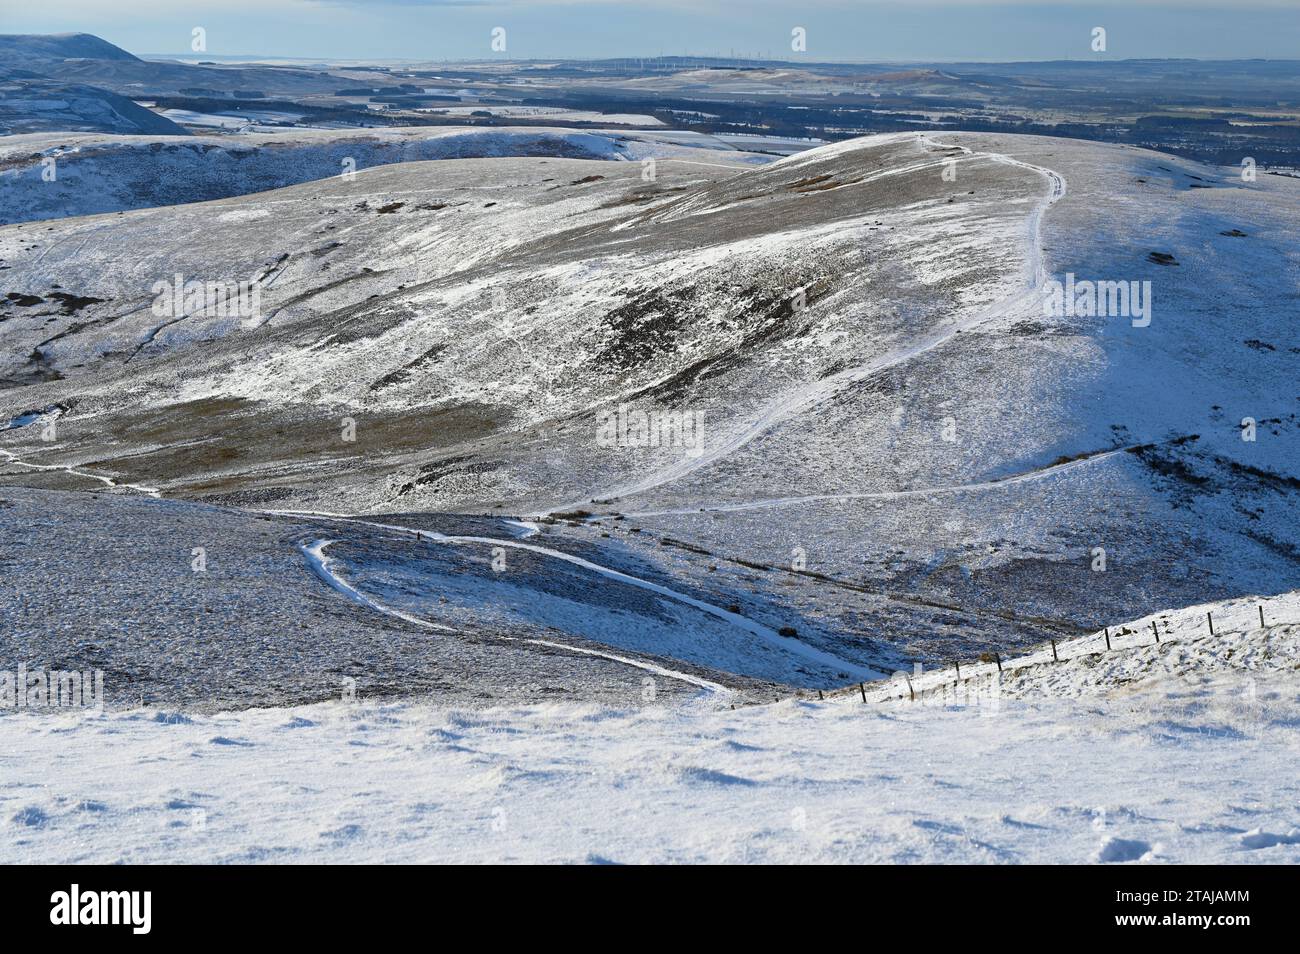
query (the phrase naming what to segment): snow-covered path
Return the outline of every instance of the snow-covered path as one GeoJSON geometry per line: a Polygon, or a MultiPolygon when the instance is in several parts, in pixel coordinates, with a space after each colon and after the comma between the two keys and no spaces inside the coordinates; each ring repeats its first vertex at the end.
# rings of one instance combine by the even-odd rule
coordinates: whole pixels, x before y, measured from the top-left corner
{"type": "MultiPolygon", "coordinates": [[[[778,425],[833,399],[841,391],[891,368],[910,361],[952,340],[955,336],[997,319],[1036,306],[1047,275],[1042,246],[1042,222],[1046,211],[1066,194],[1066,182],[1058,172],[1001,154],[973,151],[967,147],[958,146],[968,158],[983,157],[1032,171],[1045,177],[1050,189],[1028,217],[1025,240],[1026,282],[1021,289],[971,314],[915,338],[906,345],[879,354],[866,363],[837,372],[798,389],[780,395],[725,435],[712,434],[702,454],[684,455],[667,466],[632,481],[584,494],[583,499],[559,504],[537,514],[564,512],[586,505],[591,499],[616,500],[667,485],[729,456],[778,425]]],[[[949,148],[921,134],[918,139],[928,145],[949,148]]],[[[835,153],[821,149],[821,158],[830,158],[835,153]]]]}
{"type": "Polygon", "coordinates": [[[337,540],[319,539],[309,544],[301,544],[300,549],[304,554],[313,570],[322,581],[354,602],[374,611],[426,628],[449,633],[456,632],[453,628],[429,621],[388,606],[359,591],[335,569],[334,561],[325,555],[324,550],[337,540]]]}
{"type": "Polygon", "coordinates": [[[45,465],[33,463],[22,459],[9,450],[0,448],[0,454],[4,455],[10,465],[38,471],[60,471],[76,476],[96,480],[111,488],[129,490],[155,497],[160,497],[160,489],[136,483],[120,482],[108,476],[76,468],[70,465],[45,465]]]}
{"type": "MultiPolygon", "coordinates": [[[[321,539],[300,547],[313,569],[323,581],[355,602],[372,610],[426,628],[447,633],[456,633],[455,629],[398,610],[360,592],[335,569],[333,561],[324,555],[324,548],[337,541],[321,539]]],[[[547,640],[498,635],[501,640],[542,646],[604,659],[696,686],[723,699],[733,696],[731,690],[715,682],[703,678],[650,663],[610,653],[547,640]]]]}
{"type": "MultiPolygon", "coordinates": [[[[32,463],[6,448],[0,448],[0,452],[10,465],[30,470],[49,472],[60,471],[79,477],[95,480],[111,488],[129,490],[155,497],[160,497],[160,489],[136,483],[120,482],[109,476],[80,469],[72,465],[32,463]]],[[[54,405],[43,410],[27,412],[10,419],[0,426],[0,432],[23,429],[37,425],[54,424],[66,414],[65,407],[54,405]]]]}
{"type": "MultiPolygon", "coordinates": [[[[615,705],[565,702],[465,708],[412,697],[396,703],[359,700],[209,714],[145,708],[118,710],[27,709],[0,713],[0,862],[455,862],[1300,863],[1300,668],[1300,592],[1164,611],[1111,629],[1116,651],[1097,656],[1098,635],[1060,644],[1061,664],[1028,664],[1006,675],[992,695],[974,678],[975,692],[888,699],[864,705],[859,694],[728,708],[718,688],[673,705],[628,694],[615,705]],[[1157,644],[1143,632],[1149,620],[1169,636],[1157,644]]],[[[393,610],[345,585],[322,537],[303,548],[328,583],[376,613],[393,610]]],[[[653,672],[643,661],[592,652],[653,672]]],[[[563,652],[588,652],[582,648],[535,640],[563,652]]]]}
{"type": "Polygon", "coordinates": [[[1015,475],[967,484],[903,490],[795,496],[728,503],[699,504],[693,507],[629,512],[625,516],[638,518],[718,512],[735,512],[782,507],[821,502],[922,497],[994,490],[1030,482],[1050,475],[1055,476],[1087,465],[1114,457],[1148,445],[1135,444],[1081,457],[1059,464],[1050,465],[1015,475]]]}
{"type": "Polygon", "coordinates": [[[780,651],[810,663],[844,672],[854,679],[877,679],[882,675],[879,671],[856,664],[794,638],[783,637],[772,629],[738,614],[659,584],[624,572],[600,565],[565,552],[514,539],[446,534],[404,526],[381,523],[352,516],[305,511],[272,511],[265,512],[283,516],[318,517],[358,524],[392,532],[415,535],[436,543],[453,545],[468,544],[519,549],[572,564],[610,579],[637,587],[691,607],[728,623],[752,635],[780,651]]]}

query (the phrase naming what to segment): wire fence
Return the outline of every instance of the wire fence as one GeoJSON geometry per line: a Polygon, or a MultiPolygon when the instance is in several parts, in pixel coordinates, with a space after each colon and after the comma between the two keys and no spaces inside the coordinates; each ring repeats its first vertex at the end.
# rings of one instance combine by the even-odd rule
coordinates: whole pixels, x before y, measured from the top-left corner
{"type": "MultiPolygon", "coordinates": [[[[1198,634],[1188,627],[1189,611],[1174,611],[1163,616],[1152,616],[1137,622],[1104,629],[1090,636],[1060,641],[1053,639],[1026,654],[1004,660],[998,651],[985,652],[974,662],[952,661],[948,666],[911,673],[901,671],[892,678],[873,684],[862,682],[828,691],[817,690],[817,699],[832,700],[860,697],[862,702],[876,704],[895,701],[924,701],[926,694],[940,693],[945,699],[950,689],[955,697],[959,688],[1022,670],[1111,653],[1129,652],[1146,647],[1179,643],[1192,635],[1215,638],[1248,631],[1247,627],[1223,621],[1216,627],[1213,611],[1205,611],[1202,631],[1198,634]],[[1166,623],[1162,636],[1160,622],[1166,623]],[[1174,629],[1174,618],[1180,621],[1174,629]]],[[[1248,628],[1264,632],[1285,622],[1267,623],[1263,604],[1255,604],[1259,626],[1248,628]]]]}

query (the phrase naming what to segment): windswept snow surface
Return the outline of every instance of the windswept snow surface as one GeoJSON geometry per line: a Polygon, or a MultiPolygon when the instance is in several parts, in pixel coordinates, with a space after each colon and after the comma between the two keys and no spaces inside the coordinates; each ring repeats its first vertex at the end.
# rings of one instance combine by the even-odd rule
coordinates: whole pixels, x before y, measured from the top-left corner
{"type": "Polygon", "coordinates": [[[1222,636],[1214,666],[1177,654],[1171,645],[1143,650],[1149,664],[1125,685],[1088,685],[1090,670],[1074,661],[1054,667],[1082,698],[1010,692],[993,701],[869,704],[793,701],[728,710],[698,704],[613,707],[549,704],[467,711],[424,704],[356,702],[200,716],[161,711],[2,716],[4,785],[0,788],[0,860],[22,862],[511,862],[1178,863],[1300,863],[1299,690],[1300,626],[1222,636]]]}

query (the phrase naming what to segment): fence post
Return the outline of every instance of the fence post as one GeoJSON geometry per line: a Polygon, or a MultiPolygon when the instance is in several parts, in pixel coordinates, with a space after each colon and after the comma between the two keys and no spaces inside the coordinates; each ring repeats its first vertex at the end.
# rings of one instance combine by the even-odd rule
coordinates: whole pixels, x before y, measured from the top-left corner
{"type": "Polygon", "coordinates": [[[1109,630],[1107,626],[1105,629],[1105,639],[1107,651],[1111,651],[1111,643],[1110,639],[1109,630]]]}
{"type": "Polygon", "coordinates": [[[867,702],[865,691],[864,683],[861,682],[859,683],[860,691],[863,703],[867,702]]]}
{"type": "Polygon", "coordinates": [[[1001,674],[1003,672],[999,653],[995,652],[995,661],[997,665],[998,672],[1001,674]]]}
{"type": "Polygon", "coordinates": [[[1207,619],[1209,626],[1210,635],[1212,636],[1216,634],[1214,634],[1214,630],[1211,612],[1207,612],[1207,619]]]}
{"type": "Polygon", "coordinates": [[[1059,657],[1057,651],[1057,647],[1054,639],[1048,638],[1051,644],[1053,655],[1054,662],[1059,662],[1059,657]]]}
{"type": "Polygon", "coordinates": [[[956,676],[959,681],[961,679],[960,672],[960,664],[959,660],[955,660],[954,662],[956,669],[956,676]]]}
{"type": "Polygon", "coordinates": [[[1258,608],[1260,620],[1260,624],[1262,629],[1266,628],[1263,609],[1261,604],[1258,608]]]}
{"type": "Polygon", "coordinates": [[[1155,620],[1152,620],[1151,626],[1155,637],[1155,641],[1158,645],[1160,641],[1159,636],[1157,625],[1155,620]]]}
{"type": "Polygon", "coordinates": [[[910,697],[910,701],[915,702],[916,697],[914,689],[910,680],[910,677],[904,674],[908,685],[910,697]]]}
{"type": "Polygon", "coordinates": [[[819,689],[818,690],[818,696],[819,700],[824,700],[823,690],[819,689]]]}

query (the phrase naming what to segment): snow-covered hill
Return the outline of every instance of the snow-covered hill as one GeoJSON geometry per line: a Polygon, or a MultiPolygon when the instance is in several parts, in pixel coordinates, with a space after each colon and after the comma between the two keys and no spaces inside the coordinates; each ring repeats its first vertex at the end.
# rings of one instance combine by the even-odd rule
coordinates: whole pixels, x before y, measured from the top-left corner
{"type": "Polygon", "coordinates": [[[71,59],[85,59],[109,61],[143,62],[127,51],[92,34],[84,33],[64,33],[60,34],[0,34],[0,54],[9,65],[21,62],[43,62],[58,63],[71,59]]]}
{"type": "MultiPolygon", "coordinates": [[[[137,136],[87,135],[64,132],[6,136],[0,140],[0,186],[6,194],[0,224],[107,213],[241,196],[314,180],[326,180],[379,165],[451,158],[530,156],[626,161],[673,157],[723,165],[769,162],[771,157],[737,150],[721,138],[681,132],[637,132],[536,127],[516,128],[462,127],[392,127],[363,130],[310,129],[254,132],[241,135],[190,135],[166,118],[122,100],[129,107],[173,135],[137,136]]],[[[0,122],[4,122],[5,92],[0,86],[0,122]]],[[[89,128],[65,122],[61,129],[89,128]]]]}
{"type": "MultiPolygon", "coordinates": [[[[223,201],[2,228],[6,285],[3,415],[54,410],[58,440],[43,442],[32,424],[0,433],[8,481],[32,482],[35,466],[63,465],[178,496],[289,510],[596,515],[544,528],[550,545],[620,549],[705,589],[722,573],[796,614],[811,645],[864,666],[1039,644],[1045,631],[1073,635],[1160,608],[1300,587],[1294,387],[1300,358],[1289,323],[1300,193],[1294,180],[1265,176],[1256,181],[1142,150],[1029,137],[906,134],[851,140],[759,167],[661,158],[649,179],[641,163],[525,158],[406,163],[223,201]],[[260,281],[260,316],[155,313],[156,286],[177,276],[208,282],[260,281]],[[1044,313],[1044,288],[1071,275],[1080,281],[1136,282],[1149,317],[1044,313]],[[662,446],[640,446],[616,425],[629,411],[677,414],[662,446]]],[[[81,487],[87,479],[45,470],[40,480],[81,487]]]]}
{"type": "Polygon", "coordinates": [[[103,671],[105,712],[1,711],[0,861],[637,861],[1296,862],[1300,856],[1297,722],[1300,718],[1300,528],[1293,311],[1300,182],[1271,176],[1256,181],[1139,150],[1035,138],[911,134],[850,141],[759,166],[697,140],[599,133],[531,141],[376,134],[355,174],[172,207],[132,207],[324,174],[339,137],[296,132],[241,152],[99,137],[62,137],[56,182],[30,181],[32,157],[10,151],[25,215],[51,208],[104,212],[0,227],[0,571],[0,621],[18,665],[103,671]],[[1134,282],[1143,307],[1127,316],[1044,310],[1056,281],[1134,282]],[[206,307],[210,291],[256,282],[250,312],[206,307]],[[395,160],[534,149],[559,155],[395,160]]]}
{"type": "MultiPolygon", "coordinates": [[[[56,129],[62,137],[79,132],[188,137],[183,127],[119,94],[94,86],[33,78],[0,68],[0,134],[6,137],[0,144],[6,144],[17,134],[41,134],[56,129]]],[[[17,194],[6,194],[0,222],[22,221],[9,210],[20,208],[25,204],[17,194]]],[[[32,157],[35,164],[35,179],[43,182],[41,172],[48,168],[38,161],[45,156],[32,157]]],[[[0,186],[8,193],[16,193],[9,182],[10,176],[0,173],[0,186]]],[[[0,156],[5,155],[5,145],[0,145],[0,156]]],[[[0,169],[7,161],[0,157],[0,169]]]]}

